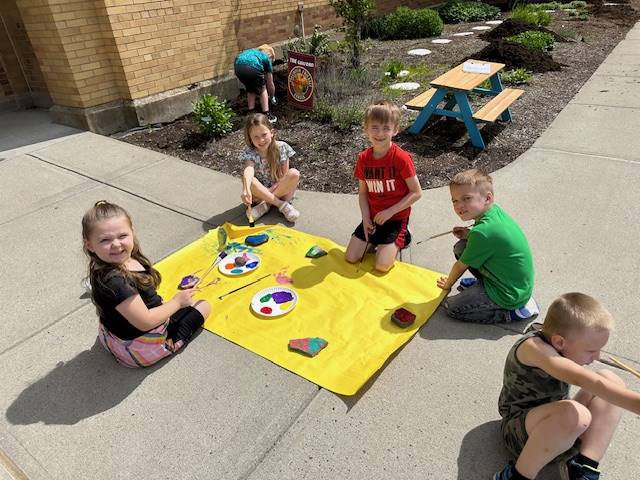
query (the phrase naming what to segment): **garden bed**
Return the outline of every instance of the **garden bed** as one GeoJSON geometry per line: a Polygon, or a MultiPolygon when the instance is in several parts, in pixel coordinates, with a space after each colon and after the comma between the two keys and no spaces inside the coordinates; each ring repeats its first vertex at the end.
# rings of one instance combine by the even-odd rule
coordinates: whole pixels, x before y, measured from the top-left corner
{"type": "MultiPolygon", "coordinates": [[[[443,119],[430,123],[420,135],[414,136],[404,131],[414,120],[416,113],[403,111],[401,132],[394,141],[411,153],[423,188],[433,188],[447,184],[452,175],[461,170],[476,167],[492,172],[513,161],[530,147],[635,23],[640,9],[640,0],[615,0],[624,5],[607,5],[598,0],[591,2],[589,20],[582,21],[563,12],[554,12],[552,23],[546,28],[567,39],[556,43],[552,53],[553,60],[559,67],[555,69],[530,69],[537,72],[530,84],[520,86],[526,93],[512,105],[513,124],[487,124],[481,129],[487,148],[481,151],[471,145],[462,122],[443,119]]],[[[509,49],[493,48],[497,42],[490,43],[480,38],[481,30],[469,36],[452,36],[484,23],[471,24],[446,25],[440,38],[450,38],[452,42],[445,44],[432,44],[431,39],[382,41],[366,40],[362,61],[365,70],[348,81],[357,102],[351,105],[359,110],[373,99],[385,97],[399,105],[427,89],[429,81],[470,57],[512,64],[509,49]],[[422,86],[418,91],[394,94],[384,85],[383,67],[391,58],[413,68],[422,86]],[[415,57],[405,53],[414,48],[428,48],[433,54],[423,57],[415,57]]],[[[355,193],[358,186],[352,174],[356,156],[367,144],[360,126],[337,129],[332,124],[319,122],[314,114],[289,107],[286,103],[285,85],[286,66],[276,67],[276,83],[279,102],[273,110],[278,118],[276,125],[277,137],[289,143],[297,153],[291,163],[302,172],[300,188],[307,190],[330,192],[355,193]]],[[[221,139],[208,141],[200,135],[198,127],[189,115],[170,124],[120,136],[124,141],[172,155],[193,163],[236,176],[240,175],[243,166],[238,159],[238,154],[245,147],[241,126],[246,110],[244,97],[240,97],[230,104],[237,114],[233,132],[221,139]]],[[[344,55],[334,51],[324,67],[333,66],[333,76],[349,70],[344,55]]],[[[491,32],[482,36],[491,40],[491,32]]]]}

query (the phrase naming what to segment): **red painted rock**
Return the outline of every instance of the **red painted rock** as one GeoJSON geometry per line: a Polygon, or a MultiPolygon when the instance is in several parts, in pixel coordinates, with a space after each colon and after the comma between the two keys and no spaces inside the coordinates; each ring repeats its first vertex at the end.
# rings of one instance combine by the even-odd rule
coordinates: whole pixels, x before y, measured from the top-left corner
{"type": "Polygon", "coordinates": [[[397,309],[392,315],[391,319],[395,324],[403,328],[411,326],[414,322],[416,318],[416,315],[404,308],[397,309]]]}
{"type": "Polygon", "coordinates": [[[289,340],[288,347],[291,350],[298,351],[312,357],[316,356],[318,353],[328,345],[327,341],[321,338],[317,337],[309,338],[295,339],[289,340]]]}

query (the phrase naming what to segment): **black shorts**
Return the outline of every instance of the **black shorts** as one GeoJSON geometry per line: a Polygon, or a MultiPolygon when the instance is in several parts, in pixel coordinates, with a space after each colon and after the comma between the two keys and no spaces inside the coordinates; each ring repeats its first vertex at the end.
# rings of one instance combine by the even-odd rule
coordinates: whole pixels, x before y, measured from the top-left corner
{"type": "MultiPolygon", "coordinates": [[[[394,243],[400,250],[408,247],[411,242],[411,235],[408,229],[408,218],[400,220],[389,220],[381,225],[377,225],[373,234],[369,235],[369,243],[376,246],[394,243]]],[[[363,225],[361,222],[352,234],[357,238],[366,242],[363,225]]]]}
{"type": "Polygon", "coordinates": [[[174,344],[181,340],[187,343],[193,335],[204,323],[204,319],[201,313],[194,306],[189,306],[180,309],[170,317],[169,325],[167,327],[167,338],[173,340],[174,344]]]}
{"type": "Polygon", "coordinates": [[[234,65],[234,71],[236,76],[242,83],[248,92],[260,95],[266,87],[265,73],[247,65],[234,65]]]}

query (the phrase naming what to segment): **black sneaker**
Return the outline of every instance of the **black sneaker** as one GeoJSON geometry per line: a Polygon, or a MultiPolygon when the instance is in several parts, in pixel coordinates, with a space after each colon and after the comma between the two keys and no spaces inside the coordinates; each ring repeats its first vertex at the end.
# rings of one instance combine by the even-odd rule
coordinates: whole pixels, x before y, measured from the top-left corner
{"type": "Polygon", "coordinates": [[[513,465],[510,463],[504,467],[504,469],[499,472],[496,473],[492,478],[492,480],[509,480],[512,478],[513,474],[513,465]]]}
{"type": "Polygon", "coordinates": [[[583,465],[577,462],[574,457],[572,458],[565,463],[560,463],[560,475],[563,480],[599,480],[600,476],[600,471],[597,469],[587,465],[583,465]]]}
{"type": "Polygon", "coordinates": [[[270,112],[267,112],[266,115],[270,123],[276,123],[277,121],[277,117],[270,112]]]}

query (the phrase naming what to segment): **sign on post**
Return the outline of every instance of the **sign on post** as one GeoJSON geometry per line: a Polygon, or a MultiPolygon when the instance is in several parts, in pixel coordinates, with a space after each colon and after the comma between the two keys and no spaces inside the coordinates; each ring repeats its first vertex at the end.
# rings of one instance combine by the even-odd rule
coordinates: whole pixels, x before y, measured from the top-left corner
{"type": "Polygon", "coordinates": [[[302,109],[311,110],[313,107],[313,99],[315,88],[315,73],[316,57],[312,55],[304,53],[289,51],[288,54],[288,103],[302,109]]]}

